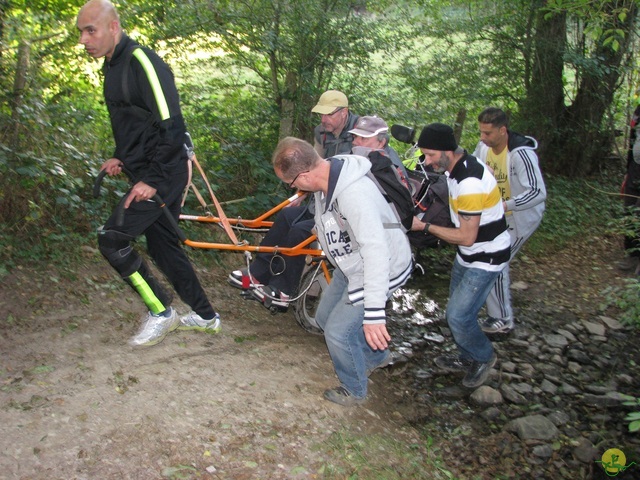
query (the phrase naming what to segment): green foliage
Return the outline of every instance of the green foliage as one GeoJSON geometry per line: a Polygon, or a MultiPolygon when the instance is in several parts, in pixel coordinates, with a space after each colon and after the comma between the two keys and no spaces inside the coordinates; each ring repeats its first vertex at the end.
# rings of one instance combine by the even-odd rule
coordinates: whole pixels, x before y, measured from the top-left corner
{"type": "Polygon", "coordinates": [[[452,125],[457,121],[466,119],[461,139],[462,145],[472,148],[477,140],[476,116],[485,106],[496,105],[508,111],[517,109],[518,102],[524,95],[527,82],[527,61],[525,47],[530,41],[530,32],[526,28],[530,2],[522,1],[512,2],[504,5],[492,2],[453,2],[447,7],[427,2],[431,15],[415,18],[416,25],[423,32],[429,32],[427,38],[423,34],[416,37],[414,45],[404,56],[398,70],[402,86],[401,94],[406,100],[403,115],[411,119],[414,126],[434,121],[441,121],[452,125]]]}
{"type": "Polygon", "coordinates": [[[567,247],[573,240],[583,237],[586,232],[603,232],[603,226],[613,230],[615,219],[622,218],[622,203],[616,193],[620,186],[616,184],[615,175],[605,175],[601,177],[589,179],[578,179],[546,174],[545,179],[547,191],[546,209],[540,226],[528,242],[526,248],[528,252],[535,254],[549,254],[567,247]]]}
{"type": "Polygon", "coordinates": [[[636,398],[635,397],[627,396],[627,401],[623,403],[623,405],[630,406],[638,408],[638,410],[634,412],[629,413],[624,419],[629,422],[628,428],[630,432],[635,433],[640,432],[640,397],[636,398]]]}
{"type": "Polygon", "coordinates": [[[637,329],[640,329],[640,283],[637,278],[632,279],[625,279],[625,284],[621,287],[609,286],[603,292],[604,302],[601,308],[604,309],[610,307],[618,308],[621,312],[620,320],[624,323],[633,326],[637,329]]]}
{"type": "Polygon", "coordinates": [[[290,194],[273,173],[271,165],[271,154],[278,140],[278,116],[269,101],[251,94],[249,89],[237,88],[235,81],[238,75],[229,75],[222,78],[214,78],[202,86],[186,86],[182,90],[184,112],[194,144],[197,157],[221,202],[245,199],[241,202],[229,204],[227,215],[253,217],[259,211],[265,211],[290,194]]]}
{"type": "Polygon", "coordinates": [[[61,117],[59,105],[53,104],[34,103],[34,108],[23,107],[20,121],[16,122],[0,115],[0,125],[6,125],[4,137],[14,144],[4,143],[0,134],[0,228],[4,234],[0,239],[0,273],[5,272],[19,259],[41,260],[61,258],[77,249],[91,235],[99,223],[105,200],[91,201],[91,188],[99,166],[90,150],[84,151],[84,144],[99,140],[87,134],[79,135],[89,115],[76,110],[61,117]]]}
{"type": "Polygon", "coordinates": [[[396,480],[414,478],[425,478],[425,472],[429,472],[428,478],[435,480],[446,479],[452,480],[455,478],[433,448],[431,439],[429,437],[426,444],[416,443],[411,444],[382,435],[354,436],[345,432],[333,432],[318,448],[326,452],[330,460],[322,466],[318,472],[319,478],[330,479],[373,479],[396,480]]]}
{"type": "MultiPolygon", "coordinates": [[[[601,308],[615,307],[621,311],[621,321],[640,330],[640,282],[638,278],[626,279],[622,287],[614,286],[609,286],[604,290],[603,295],[605,300],[601,308]]],[[[637,209],[633,208],[625,212],[625,215],[618,215],[611,223],[610,231],[620,237],[627,236],[633,238],[640,237],[640,213],[637,209]]]]}
{"type": "MultiPolygon", "coordinates": [[[[365,4],[355,7],[351,1],[284,1],[275,3],[268,0],[260,0],[249,4],[234,2],[190,2],[177,6],[176,21],[166,26],[171,31],[182,30],[182,35],[196,42],[205,34],[209,43],[208,48],[226,52],[206,59],[217,69],[252,72],[251,93],[263,95],[270,105],[270,109],[276,113],[280,136],[293,135],[311,140],[311,132],[318,120],[308,113],[319,95],[328,88],[341,88],[355,99],[360,90],[368,98],[376,89],[363,89],[362,80],[368,80],[372,56],[379,51],[394,51],[401,43],[406,30],[389,28],[382,15],[386,2],[370,5],[365,4]],[[190,15],[199,19],[199,23],[189,22],[185,25],[182,20],[190,15]],[[376,8],[375,16],[368,8],[376,8]]],[[[395,12],[402,9],[395,6],[395,12]]]]}
{"type": "Polygon", "coordinates": [[[585,34],[595,40],[603,38],[603,45],[615,50],[619,48],[622,41],[628,32],[614,27],[617,22],[625,22],[630,14],[634,14],[638,3],[634,0],[615,2],[607,0],[548,0],[544,9],[550,15],[563,11],[568,11],[584,21],[585,34]]]}
{"type": "MultiPolygon", "coordinates": [[[[14,161],[0,162],[0,228],[5,233],[0,239],[0,268],[5,271],[18,259],[38,259],[53,258],[73,250],[72,244],[74,239],[82,242],[90,232],[88,214],[84,201],[89,191],[86,172],[78,175],[66,170],[58,157],[48,156],[42,157],[25,153],[14,156],[14,161]]],[[[5,155],[8,150],[5,145],[5,155]]]]}

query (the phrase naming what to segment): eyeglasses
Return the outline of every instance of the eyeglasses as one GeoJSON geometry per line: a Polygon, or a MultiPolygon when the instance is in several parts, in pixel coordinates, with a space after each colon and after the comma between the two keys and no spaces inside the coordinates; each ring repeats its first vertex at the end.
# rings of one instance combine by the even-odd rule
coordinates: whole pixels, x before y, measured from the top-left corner
{"type": "Polygon", "coordinates": [[[294,188],[294,184],[297,180],[300,175],[305,174],[310,172],[308,171],[302,171],[297,174],[292,181],[288,183],[289,188],[294,188]]]}
{"type": "Polygon", "coordinates": [[[322,116],[332,116],[334,115],[345,108],[346,107],[339,107],[331,113],[327,114],[322,114],[322,116]]]}

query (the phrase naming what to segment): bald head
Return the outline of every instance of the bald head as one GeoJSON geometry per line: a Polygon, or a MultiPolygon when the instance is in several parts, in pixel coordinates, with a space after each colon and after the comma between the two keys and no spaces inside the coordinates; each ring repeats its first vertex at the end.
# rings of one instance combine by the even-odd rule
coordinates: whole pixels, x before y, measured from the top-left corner
{"type": "Polygon", "coordinates": [[[110,1],[106,0],[90,0],[81,8],[78,15],[80,16],[86,14],[96,17],[103,17],[109,20],[119,20],[118,14],[116,8],[110,1]]]}
{"type": "Polygon", "coordinates": [[[107,0],[90,0],[80,9],[77,20],[77,27],[80,32],[80,43],[85,46],[85,49],[89,55],[95,58],[105,57],[110,59],[114,51],[122,36],[122,31],[118,14],[113,4],[107,0]]]}

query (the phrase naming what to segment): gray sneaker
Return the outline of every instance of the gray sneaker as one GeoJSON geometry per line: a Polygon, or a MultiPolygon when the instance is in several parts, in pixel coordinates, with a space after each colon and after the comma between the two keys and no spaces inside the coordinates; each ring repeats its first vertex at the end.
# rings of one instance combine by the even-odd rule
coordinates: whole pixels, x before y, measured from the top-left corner
{"type": "Polygon", "coordinates": [[[352,406],[361,405],[367,401],[367,397],[355,397],[347,390],[342,385],[331,389],[324,390],[323,397],[327,400],[340,405],[348,407],[352,406]]]}
{"type": "Polygon", "coordinates": [[[408,358],[401,354],[397,352],[393,351],[388,354],[382,362],[375,367],[366,371],[367,378],[374,372],[381,369],[398,364],[407,362],[408,358]]]}
{"type": "Polygon", "coordinates": [[[135,346],[151,346],[160,343],[168,333],[174,330],[178,327],[179,321],[177,314],[174,308],[170,307],[165,314],[155,315],[149,312],[145,321],[140,331],[133,337],[129,341],[130,345],[135,346]]]}
{"type": "Polygon", "coordinates": [[[497,356],[494,352],[491,358],[488,362],[484,362],[472,361],[470,366],[462,382],[463,385],[468,388],[475,388],[481,386],[489,376],[491,368],[497,363],[497,356]]]}
{"type": "Polygon", "coordinates": [[[482,330],[486,333],[508,333],[513,330],[515,326],[513,319],[499,319],[491,317],[486,317],[488,318],[479,319],[478,322],[482,330]]]}
{"type": "Polygon", "coordinates": [[[180,318],[180,323],[178,327],[179,330],[192,330],[204,332],[210,334],[217,334],[221,329],[221,325],[220,316],[217,312],[212,320],[206,320],[193,311],[192,311],[180,318]]]}

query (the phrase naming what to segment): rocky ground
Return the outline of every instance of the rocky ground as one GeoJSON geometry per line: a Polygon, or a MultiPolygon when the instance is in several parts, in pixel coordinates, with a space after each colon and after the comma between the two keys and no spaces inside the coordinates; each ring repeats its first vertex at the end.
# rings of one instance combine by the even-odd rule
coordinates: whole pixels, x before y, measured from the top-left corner
{"type": "Polygon", "coordinates": [[[633,275],[620,273],[615,267],[619,254],[618,243],[613,239],[597,238],[549,257],[535,260],[523,256],[513,264],[512,284],[518,327],[509,335],[492,335],[500,359],[488,382],[473,393],[459,386],[460,379],[444,375],[432,366],[432,358],[450,347],[448,332],[443,323],[438,324],[442,342],[430,327],[427,341],[410,331],[406,339],[410,345],[423,345],[397,382],[405,393],[399,408],[405,418],[426,431],[438,431],[446,440],[441,446],[448,465],[462,478],[472,478],[481,471],[481,478],[608,478],[640,478],[640,434],[630,434],[623,419],[632,408],[620,405],[623,394],[640,396],[638,333],[622,325],[617,319],[619,313],[611,309],[602,311],[606,296],[603,292],[607,287],[620,285],[633,275]],[[614,447],[626,455],[628,470],[612,469],[606,474],[599,464],[605,452],[614,447]]]}
{"type": "Polygon", "coordinates": [[[452,347],[441,313],[444,297],[429,305],[414,287],[428,288],[430,277],[446,281],[447,263],[433,265],[394,302],[400,314],[390,320],[395,350],[405,354],[408,361],[371,375],[371,399],[365,407],[346,409],[322,400],[321,392],[337,383],[321,337],[302,331],[291,313],[272,315],[255,302],[244,301],[224,280],[231,263],[198,271],[223,318],[223,332],[216,336],[187,332],[175,332],[155,347],[134,350],[126,345],[144,311],[93,250],[87,250],[71,271],[18,268],[2,279],[0,302],[0,479],[124,479],[196,478],[245,479],[330,478],[388,478],[381,469],[399,459],[383,448],[364,462],[358,462],[339,440],[356,435],[373,438],[392,438],[441,461],[436,470],[414,470],[410,478],[444,478],[477,479],[510,478],[607,478],[599,462],[610,448],[625,453],[627,470],[615,472],[617,478],[640,478],[640,448],[640,435],[628,433],[624,416],[632,409],[621,405],[620,394],[640,395],[638,333],[620,324],[615,309],[601,310],[604,288],[623,284],[625,277],[613,267],[621,255],[617,239],[597,238],[536,261],[523,255],[513,266],[514,302],[517,307],[517,329],[511,334],[494,338],[499,360],[487,384],[476,392],[461,388],[460,378],[434,370],[433,358],[452,347]],[[371,468],[353,470],[363,463],[371,468]]]}

